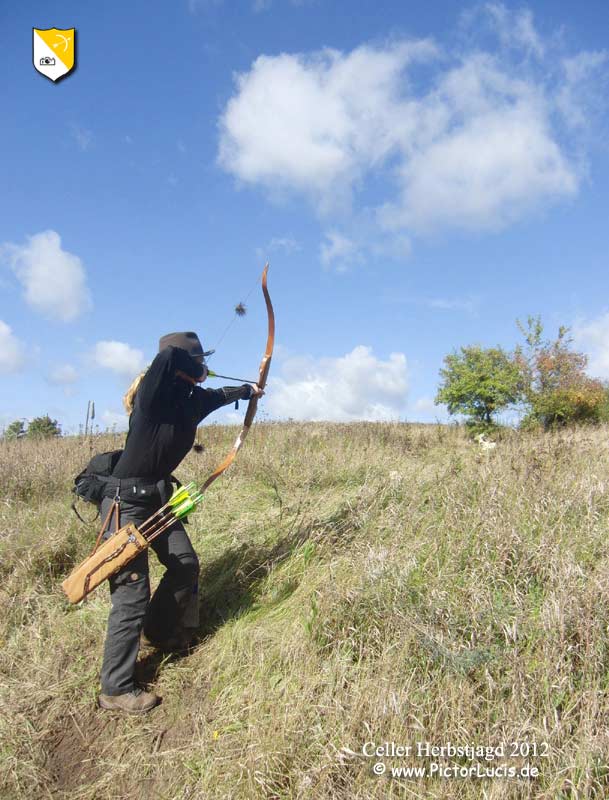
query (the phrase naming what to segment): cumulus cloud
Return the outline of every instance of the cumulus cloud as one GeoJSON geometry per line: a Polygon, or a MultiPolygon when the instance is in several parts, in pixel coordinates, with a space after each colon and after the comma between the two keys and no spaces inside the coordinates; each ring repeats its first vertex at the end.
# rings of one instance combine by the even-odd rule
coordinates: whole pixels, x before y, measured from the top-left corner
{"type": "Polygon", "coordinates": [[[118,375],[125,378],[130,379],[134,378],[143,369],[145,364],[143,352],[125,343],[117,341],[100,341],[95,346],[93,354],[94,363],[99,367],[113,371],[118,375]]]}
{"type": "Polygon", "coordinates": [[[544,104],[529,87],[515,82],[511,84],[495,71],[488,58],[469,63],[445,82],[439,102],[444,113],[452,104],[457,117],[465,111],[465,117],[456,128],[449,127],[420,148],[400,169],[402,181],[401,197],[379,209],[379,221],[383,227],[414,230],[420,232],[450,227],[474,230],[503,227],[544,202],[575,194],[579,180],[575,169],[551,135],[543,109],[544,104]],[[502,102],[490,97],[496,90],[506,93],[502,102]],[[476,108],[472,114],[462,107],[473,101],[476,108]],[[472,97],[477,90],[479,98],[472,97]]]}
{"type": "MultiPolygon", "coordinates": [[[[273,193],[289,191],[307,196],[321,215],[345,214],[374,181],[375,206],[361,206],[375,217],[378,228],[390,234],[419,234],[452,227],[474,230],[495,229],[509,224],[534,210],[577,193],[583,170],[577,147],[566,134],[576,122],[586,125],[592,107],[583,88],[592,86],[605,61],[606,53],[579,53],[567,58],[554,40],[545,41],[535,27],[531,11],[513,11],[498,3],[489,3],[469,19],[471,35],[465,48],[445,47],[427,39],[357,47],[349,53],[328,48],[318,52],[259,56],[248,71],[236,76],[236,90],[221,115],[218,159],[223,168],[245,183],[262,187],[273,193]]],[[[322,257],[332,260],[332,243],[322,248],[322,257]]]]}
{"type": "Polygon", "coordinates": [[[380,163],[395,148],[396,134],[390,128],[395,119],[392,110],[396,104],[401,72],[412,62],[430,58],[437,51],[431,43],[425,41],[392,45],[385,49],[363,46],[348,54],[328,49],[309,55],[259,56],[249,72],[237,76],[237,94],[229,102],[220,120],[221,133],[219,159],[222,166],[245,182],[304,191],[327,207],[350,191],[354,183],[368,168],[380,163]],[[268,125],[268,119],[281,119],[281,125],[268,125]],[[391,114],[391,119],[378,126],[385,113],[391,114]]]}
{"type": "Polygon", "coordinates": [[[77,370],[73,365],[67,364],[54,366],[48,374],[47,379],[50,384],[60,386],[70,386],[77,382],[79,378],[77,370]]]}
{"type": "Polygon", "coordinates": [[[317,421],[398,420],[403,415],[406,404],[408,391],[408,378],[406,358],[403,353],[394,353],[385,361],[375,357],[370,347],[360,345],[342,357],[314,359],[310,357],[290,357],[283,362],[281,377],[272,378],[272,391],[268,395],[267,406],[270,413],[275,417],[317,421]]]}
{"type": "Polygon", "coordinates": [[[11,373],[19,371],[25,363],[25,345],[14,335],[10,326],[0,319],[0,373],[11,373]]]}
{"type": "Polygon", "coordinates": [[[589,356],[588,373],[592,376],[609,380],[609,312],[591,320],[578,322],[573,328],[573,335],[578,348],[589,356]]]}
{"type": "Polygon", "coordinates": [[[92,307],[91,297],[86,283],[86,273],[80,258],[62,248],[61,239],[58,233],[52,230],[48,230],[29,237],[25,245],[17,245],[9,243],[0,246],[0,254],[4,261],[8,262],[22,285],[26,302],[34,309],[49,318],[66,322],[70,322],[92,307]]]}

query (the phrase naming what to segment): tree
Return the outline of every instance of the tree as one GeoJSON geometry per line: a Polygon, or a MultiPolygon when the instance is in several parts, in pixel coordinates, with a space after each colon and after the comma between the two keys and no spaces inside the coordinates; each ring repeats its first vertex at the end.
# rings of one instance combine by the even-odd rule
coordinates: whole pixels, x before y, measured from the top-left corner
{"type": "Polygon", "coordinates": [[[459,413],[469,417],[468,424],[482,430],[493,427],[495,423],[493,416],[496,412],[518,402],[521,397],[521,373],[512,356],[499,347],[485,349],[478,346],[462,347],[460,353],[455,352],[446,356],[444,360],[445,367],[439,371],[443,381],[434,400],[436,404],[445,403],[451,415],[459,413]]]}
{"type": "Polygon", "coordinates": [[[567,327],[560,326],[555,340],[544,339],[541,317],[528,317],[526,326],[517,321],[526,343],[526,349],[516,348],[515,359],[522,376],[523,392],[530,411],[522,422],[524,427],[539,424],[546,430],[550,428],[576,422],[599,422],[606,414],[607,390],[601,381],[590,377],[585,372],[588,361],[586,355],[571,349],[572,340],[567,327]]]}
{"type": "Polygon", "coordinates": [[[57,420],[53,420],[47,415],[35,418],[29,424],[27,433],[28,437],[37,438],[47,438],[61,435],[61,431],[57,420]]]}
{"type": "Polygon", "coordinates": [[[23,437],[25,434],[24,422],[21,420],[15,420],[8,425],[4,432],[4,438],[9,439],[15,439],[23,437]]]}

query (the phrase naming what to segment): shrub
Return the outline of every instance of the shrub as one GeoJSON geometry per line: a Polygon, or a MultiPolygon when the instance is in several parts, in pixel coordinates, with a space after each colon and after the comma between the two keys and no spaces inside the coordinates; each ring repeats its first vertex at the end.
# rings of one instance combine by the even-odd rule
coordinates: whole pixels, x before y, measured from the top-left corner
{"type": "Polygon", "coordinates": [[[478,346],[461,347],[461,352],[447,355],[444,360],[445,367],[439,371],[443,380],[435,399],[436,404],[445,403],[451,415],[461,413],[468,418],[467,424],[478,432],[489,432],[497,426],[492,416],[498,411],[518,402],[521,389],[521,373],[512,356],[499,347],[485,349],[478,346]]]}
{"type": "Polygon", "coordinates": [[[47,438],[61,435],[61,432],[59,424],[57,420],[53,420],[47,415],[35,418],[29,424],[27,432],[28,437],[37,438],[47,438]]]}
{"type": "Polygon", "coordinates": [[[15,420],[8,425],[4,432],[4,439],[15,439],[23,437],[25,435],[25,431],[24,422],[21,420],[15,420]]]}
{"type": "Polygon", "coordinates": [[[548,429],[574,423],[600,422],[608,412],[607,390],[601,381],[590,377],[586,374],[587,358],[585,354],[574,351],[570,348],[572,340],[568,335],[568,328],[560,326],[556,340],[543,340],[543,328],[540,318],[528,317],[526,328],[518,323],[528,345],[528,350],[525,354],[519,347],[516,352],[516,358],[522,377],[523,390],[529,410],[521,425],[528,428],[538,426],[548,429]]]}

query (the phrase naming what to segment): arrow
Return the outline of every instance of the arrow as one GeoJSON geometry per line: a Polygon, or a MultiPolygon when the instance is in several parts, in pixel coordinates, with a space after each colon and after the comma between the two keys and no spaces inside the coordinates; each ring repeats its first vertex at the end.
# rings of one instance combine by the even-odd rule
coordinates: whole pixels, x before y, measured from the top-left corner
{"type": "Polygon", "coordinates": [[[256,381],[234,377],[219,374],[213,371],[209,370],[208,375],[209,377],[213,377],[236,381],[243,383],[256,384],[256,381]]]}

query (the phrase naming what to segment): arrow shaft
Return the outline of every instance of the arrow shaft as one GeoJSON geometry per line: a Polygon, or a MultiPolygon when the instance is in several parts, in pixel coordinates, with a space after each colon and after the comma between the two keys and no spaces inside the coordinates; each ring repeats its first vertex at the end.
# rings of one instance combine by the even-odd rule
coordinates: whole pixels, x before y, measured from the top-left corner
{"type": "Polygon", "coordinates": [[[219,374],[211,370],[207,373],[209,377],[214,377],[219,378],[236,381],[244,383],[254,384],[257,382],[251,380],[234,377],[219,374]]]}

